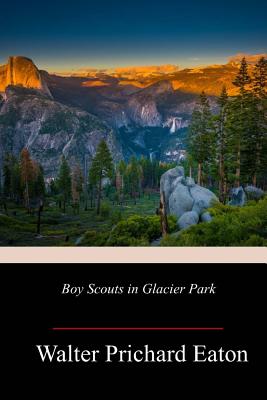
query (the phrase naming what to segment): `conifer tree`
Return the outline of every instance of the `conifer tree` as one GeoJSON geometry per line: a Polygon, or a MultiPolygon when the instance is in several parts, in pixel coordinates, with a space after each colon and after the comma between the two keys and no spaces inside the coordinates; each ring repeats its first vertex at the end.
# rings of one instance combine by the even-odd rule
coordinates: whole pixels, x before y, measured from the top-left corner
{"type": "Polygon", "coordinates": [[[79,207],[81,195],[83,191],[83,176],[82,171],[79,165],[77,164],[76,164],[73,169],[73,171],[71,177],[71,188],[72,198],[74,205],[78,210],[79,212],[79,207]]]}
{"type": "Polygon", "coordinates": [[[211,159],[213,149],[214,139],[214,131],[212,114],[210,108],[209,102],[205,92],[202,92],[199,98],[199,100],[193,112],[192,117],[191,123],[189,128],[188,141],[188,149],[193,158],[197,161],[198,165],[198,176],[197,180],[199,185],[201,185],[203,181],[203,164],[211,159]]]}
{"type": "Polygon", "coordinates": [[[267,87],[267,59],[263,58],[262,56],[256,64],[253,72],[252,87],[253,92],[255,96],[261,99],[266,99],[267,95],[266,89],[267,87]]]}
{"type": "Polygon", "coordinates": [[[102,187],[102,183],[104,178],[112,178],[113,169],[112,156],[106,143],[103,139],[99,144],[96,153],[95,157],[93,159],[91,167],[89,171],[89,181],[92,186],[96,188],[97,198],[97,208],[96,212],[98,216],[100,213],[101,201],[102,187]]]}
{"type": "Polygon", "coordinates": [[[138,191],[140,195],[141,185],[142,169],[137,160],[136,157],[132,156],[130,160],[130,162],[127,167],[126,174],[128,186],[129,194],[130,192],[132,199],[133,197],[136,203],[136,194],[138,191]]]}
{"type": "Polygon", "coordinates": [[[247,63],[244,57],[241,62],[240,68],[238,73],[235,79],[234,78],[233,84],[239,88],[239,94],[234,101],[232,110],[234,111],[236,121],[235,121],[232,132],[232,143],[235,148],[236,154],[236,159],[235,184],[237,187],[240,186],[241,167],[241,157],[242,145],[244,142],[245,131],[247,130],[247,115],[248,99],[247,85],[251,84],[251,79],[248,73],[248,68],[247,63]]]}
{"type": "Polygon", "coordinates": [[[25,148],[21,151],[20,162],[20,167],[21,179],[22,189],[24,193],[25,205],[26,209],[27,208],[28,212],[30,212],[30,191],[31,191],[35,176],[33,163],[30,157],[30,154],[27,148],[25,148]]]}
{"type": "Polygon", "coordinates": [[[219,112],[216,118],[216,141],[218,157],[219,187],[219,197],[220,201],[224,203],[226,199],[227,185],[227,181],[225,167],[225,162],[227,143],[227,137],[226,120],[227,116],[228,96],[227,91],[225,85],[222,89],[221,94],[217,101],[219,108],[219,112]]]}
{"type": "Polygon", "coordinates": [[[12,190],[11,183],[12,169],[13,159],[11,154],[6,154],[4,159],[3,168],[3,176],[4,180],[3,185],[3,193],[6,198],[10,197],[11,195],[12,190]]]}
{"type": "Polygon", "coordinates": [[[59,191],[62,196],[63,200],[63,211],[65,214],[66,210],[66,204],[70,197],[71,193],[71,179],[70,168],[66,159],[64,155],[62,157],[59,173],[58,175],[58,179],[57,183],[59,191]]]}
{"type": "Polygon", "coordinates": [[[44,198],[45,194],[45,187],[44,174],[43,167],[38,163],[34,160],[33,160],[34,180],[34,188],[33,193],[34,191],[34,196],[39,199],[39,200],[44,198]]]}
{"type": "Polygon", "coordinates": [[[254,108],[256,116],[255,119],[256,130],[255,157],[255,161],[254,172],[252,180],[254,186],[256,186],[258,178],[266,173],[267,169],[267,60],[263,57],[261,57],[255,66],[253,73],[252,86],[252,90],[254,97],[254,108]]]}

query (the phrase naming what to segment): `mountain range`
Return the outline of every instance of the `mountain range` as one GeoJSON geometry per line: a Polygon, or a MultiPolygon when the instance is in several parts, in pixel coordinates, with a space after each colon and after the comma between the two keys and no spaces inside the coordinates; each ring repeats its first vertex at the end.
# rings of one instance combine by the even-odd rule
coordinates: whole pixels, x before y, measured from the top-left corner
{"type": "MultiPolygon", "coordinates": [[[[128,158],[133,154],[155,157],[164,161],[176,161],[184,154],[186,130],[199,93],[203,90],[208,94],[212,108],[216,107],[216,98],[225,84],[230,95],[236,95],[236,89],[232,83],[240,65],[240,56],[232,59],[226,65],[214,65],[195,68],[180,69],[174,65],[120,68],[103,70],[89,69],[54,74],[39,70],[31,59],[19,56],[9,58],[7,64],[0,67],[0,169],[6,152],[11,152],[18,155],[23,147],[28,147],[32,155],[42,163],[47,178],[56,176],[61,154],[65,155],[71,164],[78,162],[85,168],[86,172],[100,140],[106,139],[115,161],[124,158],[128,158]]],[[[253,70],[253,65],[260,55],[251,57],[249,67],[253,70]]]]}

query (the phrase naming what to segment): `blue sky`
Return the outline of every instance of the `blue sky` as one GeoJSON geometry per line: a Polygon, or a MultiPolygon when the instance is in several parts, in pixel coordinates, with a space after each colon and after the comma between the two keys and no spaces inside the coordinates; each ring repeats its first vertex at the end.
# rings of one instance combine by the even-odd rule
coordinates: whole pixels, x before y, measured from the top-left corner
{"type": "Polygon", "coordinates": [[[146,65],[171,63],[185,66],[226,62],[228,57],[240,52],[253,54],[267,52],[267,2],[262,0],[224,0],[223,2],[206,0],[165,0],[160,2],[149,0],[134,0],[94,1],[88,0],[64,1],[60,0],[32,1],[28,0],[20,1],[15,0],[1,4],[0,25],[0,63],[4,63],[9,55],[23,55],[32,58],[39,68],[54,70],[67,70],[88,66],[100,68],[133,65],[146,65]]]}

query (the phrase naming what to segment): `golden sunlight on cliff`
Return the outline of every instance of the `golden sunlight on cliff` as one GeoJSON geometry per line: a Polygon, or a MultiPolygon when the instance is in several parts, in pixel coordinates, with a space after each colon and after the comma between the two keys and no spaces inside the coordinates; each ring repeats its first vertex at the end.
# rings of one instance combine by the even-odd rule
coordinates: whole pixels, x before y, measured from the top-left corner
{"type": "Polygon", "coordinates": [[[4,92],[7,86],[12,85],[22,86],[26,88],[38,89],[50,94],[50,93],[45,83],[43,82],[39,71],[33,62],[33,61],[25,57],[16,56],[18,57],[9,57],[8,63],[0,67],[0,91],[4,92]]]}
{"type": "Polygon", "coordinates": [[[110,84],[106,82],[98,80],[91,80],[93,81],[88,81],[82,82],[82,86],[87,87],[96,87],[109,86],[110,84]]]}

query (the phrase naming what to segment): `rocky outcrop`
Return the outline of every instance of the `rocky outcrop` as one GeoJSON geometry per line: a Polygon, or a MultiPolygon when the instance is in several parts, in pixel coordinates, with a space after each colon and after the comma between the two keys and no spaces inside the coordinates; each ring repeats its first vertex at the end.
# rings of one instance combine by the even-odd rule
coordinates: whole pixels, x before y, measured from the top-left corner
{"type": "Polygon", "coordinates": [[[178,223],[178,225],[180,229],[185,229],[191,226],[191,225],[195,225],[198,223],[199,219],[199,215],[194,211],[188,211],[190,212],[186,212],[179,218],[178,223]]]}
{"type": "Polygon", "coordinates": [[[254,186],[250,185],[244,188],[245,192],[247,195],[248,199],[254,200],[258,200],[264,197],[264,193],[265,194],[263,190],[254,186]]]}
{"type": "Polygon", "coordinates": [[[245,192],[242,186],[238,187],[231,190],[231,199],[228,204],[234,206],[243,206],[245,205],[247,201],[247,197],[245,192]]]}
{"type": "Polygon", "coordinates": [[[71,165],[78,162],[84,170],[88,168],[99,142],[102,138],[106,141],[112,153],[115,162],[123,157],[121,148],[116,139],[114,132],[97,118],[85,111],[79,109],[66,106],[48,97],[38,90],[26,89],[19,87],[9,86],[6,92],[6,98],[0,110],[0,171],[3,162],[4,154],[10,152],[18,156],[23,147],[27,147],[30,151],[33,158],[34,158],[42,164],[46,177],[54,177],[57,173],[61,157],[64,153],[71,165]]]}
{"type": "Polygon", "coordinates": [[[247,200],[258,200],[264,197],[265,194],[263,190],[252,185],[249,185],[244,188],[242,186],[235,188],[234,187],[231,191],[231,199],[228,204],[234,206],[240,206],[240,207],[244,206],[247,202],[247,200]]]}
{"type": "Polygon", "coordinates": [[[0,92],[4,92],[8,86],[20,86],[26,88],[39,90],[47,95],[51,97],[51,94],[48,88],[39,71],[33,62],[33,61],[28,58],[19,56],[13,57],[9,57],[7,65],[2,66],[0,72],[0,92]]]}
{"type": "Polygon", "coordinates": [[[211,217],[209,213],[205,211],[210,207],[211,207],[213,203],[219,201],[215,194],[209,190],[196,184],[193,179],[189,177],[185,178],[183,167],[177,167],[167,171],[167,172],[162,175],[160,185],[161,194],[163,191],[164,193],[167,214],[175,215],[178,219],[178,225],[180,229],[184,229],[191,225],[197,224],[200,218],[202,222],[210,221],[211,217]]]}
{"type": "Polygon", "coordinates": [[[127,108],[127,112],[132,122],[140,126],[144,126],[153,127],[161,126],[162,122],[161,116],[157,109],[155,101],[151,99],[144,101],[139,101],[135,98],[131,98],[128,103],[127,108]]]}

